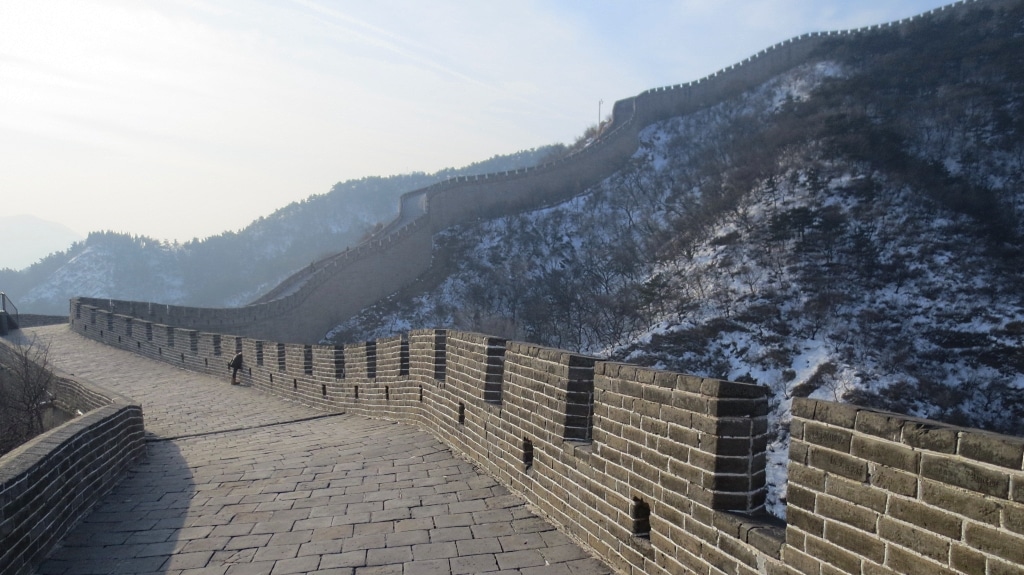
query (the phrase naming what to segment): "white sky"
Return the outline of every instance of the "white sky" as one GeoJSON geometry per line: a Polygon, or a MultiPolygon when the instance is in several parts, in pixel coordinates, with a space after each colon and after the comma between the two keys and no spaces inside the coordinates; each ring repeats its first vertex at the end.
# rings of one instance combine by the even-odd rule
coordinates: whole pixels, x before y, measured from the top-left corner
{"type": "Polygon", "coordinates": [[[0,4],[0,210],[7,215],[26,213],[67,225],[82,234],[103,229],[181,241],[237,230],[289,203],[326,192],[338,181],[463,166],[492,156],[559,142],[570,143],[590,125],[609,112],[613,102],[650,88],[693,80],[736,62],[776,42],[807,32],[849,28],[895,20],[946,4],[944,0],[547,0],[486,1],[176,0],[3,0],[0,4]]]}

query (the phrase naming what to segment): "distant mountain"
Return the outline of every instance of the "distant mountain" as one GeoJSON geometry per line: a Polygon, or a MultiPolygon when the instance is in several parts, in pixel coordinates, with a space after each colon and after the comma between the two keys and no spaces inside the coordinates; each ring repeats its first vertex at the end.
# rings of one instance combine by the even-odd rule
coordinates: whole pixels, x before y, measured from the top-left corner
{"type": "Polygon", "coordinates": [[[0,216],[0,231],[6,239],[3,249],[0,253],[0,268],[7,268],[13,270],[21,270],[53,253],[66,250],[74,243],[85,239],[82,235],[61,224],[44,220],[31,215],[21,215],[0,216]]]}
{"type": "MultiPolygon", "coordinates": [[[[336,184],[328,193],[315,195],[289,205],[255,221],[239,232],[228,232],[202,240],[171,244],[146,237],[96,230],[80,243],[65,242],[26,263],[25,269],[0,269],[0,289],[8,294],[23,313],[66,314],[69,299],[74,296],[104,297],[206,307],[233,307],[248,304],[305,265],[353,245],[397,216],[400,195],[448,178],[504,171],[535,165],[551,155],[564,153],[564,146],[555,145],[499,156],[458,169],[447,169],[431,174],[417,173],[384,178],[370,177],[336,184]]],[[[3,253],[26,244],[32,229],[9,229],[16,242],[8,242],[3,253]]]]}

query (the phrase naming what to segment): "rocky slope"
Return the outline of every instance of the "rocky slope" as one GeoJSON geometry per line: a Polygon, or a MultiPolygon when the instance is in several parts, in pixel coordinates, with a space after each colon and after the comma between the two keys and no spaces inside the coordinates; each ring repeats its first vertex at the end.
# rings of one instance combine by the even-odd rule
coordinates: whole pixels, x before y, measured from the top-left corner
{"type": "Polygon", "coordinates": [[[453,229],[436,238],[435,257],[443,272],[417,290],[396,295],[336,329],[329,337],[339,341],[358,341],[420,327],[449,327],[476,331],[684,372],[763,384],[771,389],[776,440],[773,448],[773,508],[781,514],[789,405],[794,396],[809,396],[852,402],[1013,434],[1024,434],[1024,223],[1024,42],[1024,7],[1007,12],[979,11],[962,20],[920,22],[910,30],[835,40],[806,65],[710,109],[650,126],[631,164],[595,188],[560,206],[453,229]]]}

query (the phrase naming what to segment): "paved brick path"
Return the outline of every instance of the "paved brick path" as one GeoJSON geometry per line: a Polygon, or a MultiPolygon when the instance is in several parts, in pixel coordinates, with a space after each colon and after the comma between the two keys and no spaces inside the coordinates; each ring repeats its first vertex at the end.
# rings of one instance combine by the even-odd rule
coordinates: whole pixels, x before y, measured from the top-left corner
{"type": "Polygon", "coordinates": [[[130,573],[209,575],[314,573],[356,575],[447,575],[486,573],[529,575],[607,574],[612,572],[527,508],[524,502],[417,426],[342,414],[329,415],[246,388],[230,386],[227,377],[220,379],[185,371],[81,338],[62,325],[24,331],[49,344],[49,360],[60,369],[141,401],[150,442],[147,457],[65,540],[37,572],[42,575],[130,573]]]}

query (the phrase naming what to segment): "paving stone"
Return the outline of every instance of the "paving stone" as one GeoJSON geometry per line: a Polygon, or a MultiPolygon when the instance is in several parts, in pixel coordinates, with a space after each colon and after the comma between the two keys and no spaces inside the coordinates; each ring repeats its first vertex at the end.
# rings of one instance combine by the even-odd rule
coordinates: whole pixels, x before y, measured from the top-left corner
{"type": "Polygon", "coordinates": [[[448,504],[441,504],[439,505],[434,505],[417,507],[410,510],[412,519],[413,518],[431,517],[449,515],[448,504]]]}
{"type": "Polygon", "coordinates": [[[499,553],[495,555],[498,565],[503,569],[517,569],[525,567],[531,567],[544,565],[548,563],[545,557],[537,550],[524,550],[504,553],[499,553]]]}
{"type": "Polygon", "coordinates": [[[394,532],[394,524],[391,522],[385,522],[379,523],[375,522],[353,525],[353,535],[357,536],[379,534],[389,534],[394,532]]]}
{"type": "Polygon", "coordinates": [[[365,549],[382,548],[386,546],[385,534],[370,534],[372,535],[354,536],[350,537],[343,540],[343,551],[349,551],[365,549]]]}
{"type": "Polygon", "coordinates": [[[454,557],[458,556],[458,551],[455,542],[446,542],[442,543],[433,543],[413,546],[413,551],[415,560],[428,560],[454,557]]]}
{"type": "Polygon", "coordinates": [[[504,551],[511,551],[532,549],[536,549],[546,547],[546,543],[541,535],[537,533],[529,533],[527,534],[520,534],[504,536],[500,537],[499,540],[504,551]]]}
{"type": "Polygon", "coordinates": [[[396,521],[395,524],[395,532],[398,532],[414,530],[430,530],[435,526],[432,518],[420,518],[416,519],[412,519],[396,521]]]}
{"type": "Polygon", "coordinates": [[[325,414],[254,390],[124,352],[75,335],[62,325],[32,330],[49,345],[49,360],[58,368],[140,401],[149,437],[177,439],[150,441],[147,456],[68,536],[38,571],[39,575],[104,575],[112,573],[183,575],[237,575],[309,573],[336,575],[451,575],[481,573],[508,575],[609,575],[611,571],[527,509],[523,501],[416,426],[341,414],[321,418],[325,414]],[[553,565],[533,565],[539,556],[553,565]]]}
{"type": "Polygon", "coordinates": [[[295,521],[267,521],[269,522],[256,523],[249,534],[261,534],[268,533],[273,534],[290,532],[295,521]]]}
{"type": "MultiPolygon", "coordinates": [[[[613,572],[609,567],[596,559],[588,558],[562,564],[569,568],[570,572],[574,575],[595,575],[612,574],[613,572]]],[[[523,575],[534,575],[527,573],[525,569],[523,575]]]]}
{"type": "Polygon", "coordinates": [[[228,566],[226,575],[270,575],[274,566],[274,562],[260,562],[256,563],[236,564],[228,566]]]}
{"type": "Polygon", "coordinates": [[[284,575],[302,573],[309,573],[318,569],[320,561],[320,556],[307,556],[291,559],[287,559],[276,561],[273,569],[270,575],[284,575]]]}
{"type": "Polygon", "coordinates": [[[325,540],[321,541],[312,541],[301,545],[298,552],[298,556],[316,555],[320,555],[336,553],[341,553],[345,540],[325,540]]]}
{"type": "Polygon", "coordinates": [[[356,568],[353,573],[356,575],[403,575],[403,569],[402,565],[385,565],[381,566],[373,566],[356,568]]]}
{"type": "Polygon", "coordinates": [[[253,562],[255,558],[255,554],[259,548],[246,548],[248,549],[224,550],[215,552],[210,562],[212,564],[226,564],[249,563],[253,562]]]}
{"type": "Polygon", "coordinates": [[[412,561],[413,557],[411,546],[400,546],[400,547],[377,549],[368,549],[366,560],[367,565],[378,565],[404,563],[412,561]]]}
{"type": "Polygon", "coordinates": [[[430,532],[431,538],[431,542],[436,542],[455,541],[463,539],[471,539],[473,535],[469,527],[451,527],[449,528],[436,528],[430,532]]]}
{"type": "Polygon", "coordinates": [[[334,554],[326,554],[321,557],[320,568],[335,568],[346,567],[351,568],[365,566],[367,550],[359,550],[334,554]]]}
{"type": "Polygon", "coordinates": [[[259,561],[274,561],[282,559],[288,559],[295,558],[298,553],[300,544],[291,544],[289,545],[269,545],[258,549],[255,555],[255,559],[259,561]]]}
{"type": "MultiPolygon", "coordinates": [[[[334,526],[339,525],[354,525],[369,522],[371,517],[369,512],[363,513],[351,513],[333,517],[330,525],[334,526]]],[[[310,522],[315,521],[311,519],[310,522]]]]}
{"type": "Polygon", "coordinates": [[[548,563],[558,563],[590,558],[579,546],[567,544],[558,546],[541,548],[537,550],[545,559],[548,563]]]}
{"type": "Polygon", "coordinates": [[[168,570],[183,569],[193,569],[206,567],[214,552],[207,551],[203,552],[179,553],[169,557],[163,568],[168,570]]]}
{"type": "Polygon", "coordinates": [[[456,541],[456,545],[459,556],[463,556],[488,553],[498,553],[502,552],[502,546],[497,538],[483,538],[481,539],[467,539],[456,541]]]}
{"type": "MultiPolygon", "coordinates": [[[[228,569],[228,565],[220,565],[216,566],[191,569],[184,569],[179,572],[178,575],[224,575],[228,569]]],[[[166,574],[169,575],[174,572],[171,571],[166,574]]]]}
{"type": "Polygon", "coordinates": [[[269,541],[272,535],[268,534],[262,534],[260,535],[245,535],[232,538],[224,548],[226,550],[231,550],[255,548],[265,546],[269,541]]]}
{"type": "Polygon", "coordinates": [[[451,571],[452,575],[466,575],[497,571],[498,568],[494,554],[483,554],[463,557],[458,557],[450,559],[451,571]]]}
{"type": "Polygon", "coordinates": [[[371,512],[371,521],[374,522],[395,521],[410,518],[410,512],[408,508],[404,507],[399,508],[385,509],[381,511],[371,512]]]}
{"type": "Polygon", "coordinates": [[[553,530],[552,526],[544,520],[538,517],[530,515],[531,516],[520,519],[514,520],[512,524],[513,528],[518,533],[527,533],[544,532],[553,530]]]}
{"type": "Polygon", "coordinates": [[[598,575],[602,573],[606,573],[606,571],[575,571],[566,564],[558,564],[554,565],[546,565],[534,567],[527,567],[520,570],[521,575],[598,575]]]}
{"type": "MultiPolygon", "coordinates": [[[[300,530],[323,528],[332,526],[338,518],[338,516],[324,515],[325,516],[313,517],[296,521],[293,525],[293,529],[300,530]]],[[[342,515],[342,517],[348,517],[343,515],[342,515]]]]}
{"type": "Polygon", "coordinates": [[[439,528],[447,527],[468,526],[472,525],[475,523],[473,515],[469,513],[462,513],[458,514],[453,514],[438,516],[434,518],[435,525],[439,528]]]}
{"type": "Polygon", "coordinates": [[[426,560],[407,563],[404,566],[403,575],[451,575],[451,570],[448,559],[438,559],[434,560],[426,560]]]}
{"type": "Polygon", "coordinates": [[[272,546],[277,545],[300,544],[311,541],[314,531],[312,530],[302,530],[300,531],[296,531],[277,533],[273,534],[268,544],[272,546]]]}
{"type": "Polygon", "coordinates": [[[231,537],[247,535],[252,531],[254,524],[250,523],[233,523],[217,526],[211,533],[212,537],[226,536],[231,537]]]}
{"type": "Polygon", "coordinates": [[[288,509],[276,510],[269,512],[269,515],[265,521],[272,522],[290,521],[295,522],[307,520],[310,516],[310,510],[299,508],[297,509],[293,507],[292,509],[288,509]]]}
{"type": "Polygon", "coordinates": [[[407,546],[428,543],[430,538],[429,531],[425,530],[417,530],[413,531],[404,531],[385,535],[385,542],[387,547],[407,546]]]}
{"type": "Polygon", "coordinates": [[[475,525],[471,527],[473,535],[478,538],[489,537],[496,537],[516,534],[510,522],[506,522],[504,523],[490,523],[479,525],[475,525]]]}
{"type": "Polygon", "coordinates": [[[188,541],[181,550],[185,552],[210,551],[217,551],[225,549],[231,538],[229,537],[208,537],[210,538],[197,539],[188,541]]]}

